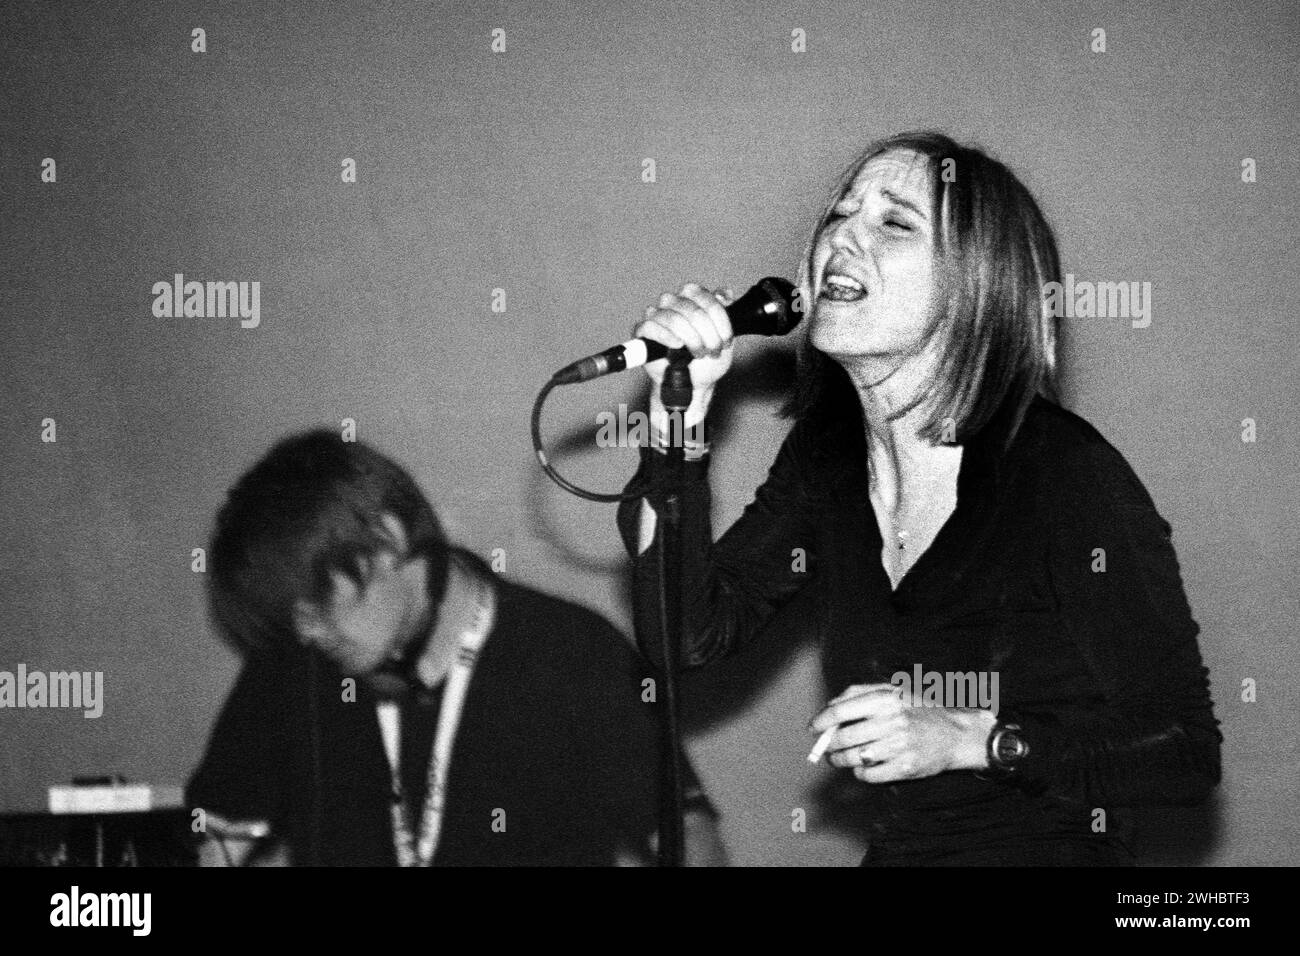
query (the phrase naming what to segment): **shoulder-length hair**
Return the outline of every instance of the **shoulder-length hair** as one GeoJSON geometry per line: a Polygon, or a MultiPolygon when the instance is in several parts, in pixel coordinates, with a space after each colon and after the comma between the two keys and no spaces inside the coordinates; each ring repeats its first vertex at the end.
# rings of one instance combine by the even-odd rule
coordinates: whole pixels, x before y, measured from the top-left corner
{"type": "MultiPolygon", "coordinates": [[[[1057,319],[1044,300],[1044,284],[1059,281],[1060,263],[1055,237],[1031,193],[1007,167],[974,147],[964,146],[935,131],[901,133],[872,143],[844,171],[833,188],[809,238],[797,276],[801,301],[811,311],[816,287],[812,259],[816,241],[836,205],[870,159],[893,150],[912,150],[925,160],[930,187],[937,288],[934,311],[926,341],[937,345],[938,367],[930,388],[896,415],[927,402],[930,415],[918,434],[932,442],[962,442],[980,431],[1004,405],[1010,414],[1009,443],[1035,394],[1057,399],[1057,319]]],[[[783,410],[788,417],[839,417],[861,411],[858,396],[843,368],[809,343],[806,331],[799,349],[796,391],[783,410]]]]}

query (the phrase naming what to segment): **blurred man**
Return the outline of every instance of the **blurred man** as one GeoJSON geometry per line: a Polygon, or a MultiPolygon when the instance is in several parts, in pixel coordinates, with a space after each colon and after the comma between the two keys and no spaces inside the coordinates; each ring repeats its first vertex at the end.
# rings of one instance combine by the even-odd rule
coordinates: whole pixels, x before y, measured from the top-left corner
{"type": "MultiPolygon", "coordinates": [[[[211,611],[221,632],[247,659],[187,792],[190,805],[203,810],[205,864],[272,862],[329,865],[606,865],[650,862],[656,821],[656,783],[662,752],[647,668],[612,625],[586,608],[507,582],[470,554],[447,544],[430,505],[406,471],[373,449],[315,430],[280,443],[236,483],[216,520],[207,579],[211,611]]],[[[712,809],[688,773],[687,861],[716,864],[724,861],[712,809]]]]}

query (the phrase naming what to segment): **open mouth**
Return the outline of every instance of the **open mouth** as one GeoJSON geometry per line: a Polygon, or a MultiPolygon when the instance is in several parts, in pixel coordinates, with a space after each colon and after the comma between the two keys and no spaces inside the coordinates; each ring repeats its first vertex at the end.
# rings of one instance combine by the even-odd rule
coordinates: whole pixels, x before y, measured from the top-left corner
{"type": "Polygon", "coordinates": [[[820,292],[820,297],[834,302],[856,302],[866,298],[867,293],[864,287],[856,279],[837,273],[829,273],[826,277],[820,292]]]}

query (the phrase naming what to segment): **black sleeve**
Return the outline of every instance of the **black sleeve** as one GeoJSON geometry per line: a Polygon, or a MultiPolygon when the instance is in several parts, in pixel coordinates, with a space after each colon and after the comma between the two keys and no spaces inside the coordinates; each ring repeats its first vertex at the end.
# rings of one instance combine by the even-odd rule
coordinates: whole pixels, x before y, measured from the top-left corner
{"type": "MultiPolygon", "coordinates": [[[[663,699],[659,675],[611,623],[587,609],[572,608],[566,632],[566,646],[551,657],[554,694],[573,703],[572,727],[556,734],[570,751],[560,759],[573,770],[554,783],[572,794],[578,814],[596,837],[593,842],[627,854],[645,856],[648,852],[648,839],[658,826],[658,791],[665,751],[661,723],[663,699]]],[[[716,815],[688,758],[682,753],[683,787],[687,805],[716,815]]]]}
{"type": "MultiPolygon", "coordinates": [[[[814,506],[805,466],[810,449],[806,428],[797,425],[785,440],[768,475],[752,503],[717,543],[713,542],[711,520],[712,499],[707,477],[708,459],[687,463],[680,503],[683,542],[684,632],[680,658],[682,667],[696,667],[737,650],[760,631],[782,605],[791,598],[815,575],[814,506]]],[[[663,514],[664,496],[656,490],[662,486],[666,457],[655,450],[642,448],[641,466],[628,488],[645,496],[619,505],[618,522],[624,543],[633,558],[633,600],[637,637],[643,653],[660,668],[662,631],[659,609],[660,555],[658,520],[655,541],[644,553],[637,554],[642,499],[648,500],[658,516],[663,514]]]]}
{"type": "Polygon", "coordinates": [[[286,695],[284,678],[278,665],[270,662],[248,662],[244,666],[234,687],[226,701],[210,737],[204,758],[188,784],[186,796],[189,807],[206,809],[235,820],[265,820],[274,823],[281,819],[286,805],[283,767],[288,763],[287,724],[284,712],[286,695]]]}
{"type": "Polygon", "coordinates": [[[1145,488],[1119,453],[1103,442],[1091,444],[1061,471],[1069,472],[1045,504],[1053,518],[1050,566],[1057,601],[1070,635],[1103,690],[1106,710],[1066,725],[1046,714],[1003,712],[1001,719],[1021,723],[1031,748],[1023,769],[1023,781],[1030,786],[1104,805],[1176,805],[1200,802],[1219,781],[1221,736],[1209,693],[1208,676],[1197,643],[1198,629],[1185,596],[1167,522],[1158,513],[1145,488]]]}

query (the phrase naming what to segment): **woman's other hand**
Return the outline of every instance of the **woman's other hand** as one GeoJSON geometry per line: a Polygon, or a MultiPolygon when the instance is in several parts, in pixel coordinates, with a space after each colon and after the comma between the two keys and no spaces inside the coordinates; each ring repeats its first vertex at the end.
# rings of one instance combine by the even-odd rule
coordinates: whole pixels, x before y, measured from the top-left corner
{"type": "Polygon", "coordinates": [[[839,724],[829,746],[828,759],[835,766],[852,768],[857,779],[870,783],[886,783],[932,776],[951,770],[979,770],[987,768],[987,740],[997,718],[990,710],[918,706],[904,699],[900,688],[892,684],[852,685],[812,720],[810,731],[820,733],[839,724]]]}

